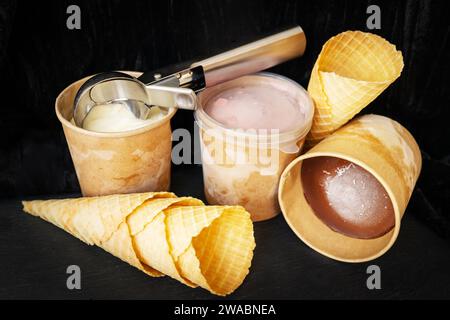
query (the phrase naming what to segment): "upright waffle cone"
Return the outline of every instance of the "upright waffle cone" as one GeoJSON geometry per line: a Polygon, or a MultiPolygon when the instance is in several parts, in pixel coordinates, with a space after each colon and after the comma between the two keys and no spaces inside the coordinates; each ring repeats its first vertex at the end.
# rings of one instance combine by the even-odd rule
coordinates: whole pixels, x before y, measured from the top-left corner
{"type": "Polygon", "coordinates": [[[143,194],[117,195],[88,198],[39,201],[24,201],[24,210],[33,215],[38,216],[58,226],[87,243],[96,245],[152,276],[168,275],[191,287],[200,286],[218,295],[225,295],[234,291],[243,281],[249,270],[255,245],[250,215],[243,207],[219,206],[206,206],[199,200],[190,197],[176,198],[172,193],[141,193],[143,194]]]}
{"type": "Polygon", "coordinates": [[[332,38],[325,43],[313,69],[308,87],[308,91],[315,103],[315,113],[312,127],[307,139],[308,145],[313,146],[332,133],[351,119],[377,97],[394,81],[399,77],[403,67],[403,60],[401,52],[396,50],[395,46],[377,35],[355,31],[347,31],[332,38]]]}

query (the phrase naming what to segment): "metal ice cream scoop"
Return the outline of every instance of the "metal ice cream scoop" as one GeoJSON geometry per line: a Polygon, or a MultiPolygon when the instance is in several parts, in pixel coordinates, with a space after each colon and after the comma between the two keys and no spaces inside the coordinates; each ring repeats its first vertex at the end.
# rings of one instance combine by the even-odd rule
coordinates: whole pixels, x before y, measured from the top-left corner
{"type": "Polygon", "coordinates": [[[195,110],[197,106],[196,93],[208,87],[249,74],[257,72],[274,66],[303,54],[306,46],[306,38],[302,29],[298,26],[290,29],[194,63],[187,63],[183,66],[174,66],[151,72],[145,72],[138,79],[121,72],[109,72],[97,74],[86,81],[77,92],[74,102],[74,120],[77,126],[82,126],[83,122],[90,110],[96,106],[108,104],[119,101],[127,106],[138,119],[145,119],[150,107],[155,106],[166,108],[177,108],[195,110]]]}

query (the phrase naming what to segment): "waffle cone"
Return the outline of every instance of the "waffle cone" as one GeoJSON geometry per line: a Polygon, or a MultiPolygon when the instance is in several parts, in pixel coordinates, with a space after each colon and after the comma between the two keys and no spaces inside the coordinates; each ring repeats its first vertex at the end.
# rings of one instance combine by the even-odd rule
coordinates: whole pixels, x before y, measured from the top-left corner
{"type": "Polygon", "coordinates": [[[253,233],[253,225],[250,218],[250,214],[241,206],[205,206],[199,207],[178,208],[166,210],[166,218],[170,242],[172,246],[172,255],[178,266],[183,277],[218,295],[226,295],[235,290],[243,281],[249,271],[255,245],[253,233]]]}
{"type": "Polygon", "coordinates": [[[255,245],[250,215],[243,207],[217,206],[205,206],[200,200],[188,197],[176,198],[174,194],[162,192],[74,199],[23,201],[24,211],[47,220],[89,244],[94,244],[125,261],[151,276],[167,275],[191,287],[200,286],[217,295],[225,295],[234,291],[243,281],[249,270],[255,245]]]}
{"type": "Polygon", "coordinates": [[[313,146],[332,133],[351,119],[377,97],[394,81],[399,77],[403,68],[403,60],[401,52],[396,50],[395,46],[377,35],[355,31],[347,31],[332,38],[325,43],[313,69],[308,87],[308,91],[315,103],[315,113],[312,127],[307,139],[308,146],[313,146]]]}

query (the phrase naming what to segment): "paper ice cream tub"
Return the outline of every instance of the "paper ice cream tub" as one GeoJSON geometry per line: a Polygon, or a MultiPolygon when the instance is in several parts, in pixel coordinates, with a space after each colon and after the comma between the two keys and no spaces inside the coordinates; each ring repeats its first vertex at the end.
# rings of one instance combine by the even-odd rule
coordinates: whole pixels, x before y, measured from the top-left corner
{"type": "Polygon", "coordinates": [[[334,36],[325,43],[315,63],[308,86],[308,91],[315,103],[315,113],[312,127],[307,139],[308,148],[313,146],[346,123],[377,97],[393,82],[399,77],[403,68],[402,52],[396,50],[395,46],[378,35],[356,31],[347,31],[334,36]]]}
{"type": "Polygon", "coordinates": [[[419,175],[421,168],[421,155],[419,147],[410,133],[402,126],[394,120],[378,115],[365,115],[352,121],[322,141],[313,148],[290,163],[281,176],[279,190],[279,200],[282,212],[290,227],[302,241],[319,253],[336,260],[347,262],[362,262],[372,260],[384,254],[394,243],[399,233],[401,221],[419,175]],[[395,218],[395,223],[392,229],[383,235],[372,239],[361,239],[348,236],[333,230],[321,220],[317,216],[306,199],[301,177],[302,167],[304,160],[324,156],[333,157],[347,160],[361,167],[370,173],[383,186],[391,201],[395,218]]]}
{"type": "MultiPolygon", "coordinates": [[[[74,98],[79,88],[89,77],[87,77],[73,83],[64,89],[58,96],[55,103],[55,110],[58,118],[61,123],[74,165],[83,196],[92,196],[140,192],[165,191],[169,189],[170,181],[171,157],[171,133],[170,120],[177,110],[172,109],[161,119],[143,127],[134,130],[112,133],[88,131],[73,124],[72,119],[74,98]]],[[[128,72],[131,76],[139,76],[140,73],[128,72]]]]}
{"type": "Polygon", "coordinates": [[[198,125],[201,146],[205,196],[209,204],[222,205],[241,205],[250,213],[253,221],[260,221],[269,219],[280,213],[277,194],[279,179],[285,167],[299,155],[312,122],[313,112],[313,105],[305,89],[295,82],[287,78],[278,75],[267,73],[259,73],[254,75],[249,75],[218,85],[206,90],[199,95],[199,107],[195,114],[195,118],[198,125]],[[208,115],[203,108],[209,100],[225,90],[242,85],[252,84],[258,81],[273,81],[287,87],[287,91],[304,103],[302,107],[305,111],[303,123],[296,124],[294,129],[284,132],[278,132],[259,130],[237,130],[228,128],[208,115]]]}

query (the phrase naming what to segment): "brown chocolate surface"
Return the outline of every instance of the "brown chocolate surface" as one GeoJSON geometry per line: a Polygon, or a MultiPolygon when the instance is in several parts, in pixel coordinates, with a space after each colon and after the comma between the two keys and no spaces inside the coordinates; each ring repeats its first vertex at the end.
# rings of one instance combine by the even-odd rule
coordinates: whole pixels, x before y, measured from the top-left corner
{"type": "Polygon", "coordinates": [[[392,203],[386,191],[377,179],[367,171],[354,163],[338,158],[324,156],[303,160],[301,178],[305,197],[317,217],[333,230],[353,238],[369,239],[380,237],[392,229],[395,223],[395,217],[392,203]]]}

